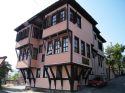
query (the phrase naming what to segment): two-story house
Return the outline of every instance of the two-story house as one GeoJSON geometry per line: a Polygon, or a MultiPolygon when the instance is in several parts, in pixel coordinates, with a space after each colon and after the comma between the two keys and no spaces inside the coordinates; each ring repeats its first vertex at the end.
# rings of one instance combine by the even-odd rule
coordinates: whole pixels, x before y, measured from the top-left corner
{"type": "Polygon", "coordinates": [[[53,4],[34,16],[16,28],[15,31],[17,32],[16,43],[16,50],[18,58],[18,60],[16,68],[21,70],[19,71],[21,71],[24,78],[25,84],[33,88],[52,89],[59,90],[76,91],[79,84],[83,85],[87,85],[87,83],[88,79],[92,76],[100,75],[104,75],[106,74],[105,69],[104,54],[103,49],[103,44],[107,41],[100,35],[100,31],[96,28],[97,22],[74,0],[59,0],[53,4]]]}

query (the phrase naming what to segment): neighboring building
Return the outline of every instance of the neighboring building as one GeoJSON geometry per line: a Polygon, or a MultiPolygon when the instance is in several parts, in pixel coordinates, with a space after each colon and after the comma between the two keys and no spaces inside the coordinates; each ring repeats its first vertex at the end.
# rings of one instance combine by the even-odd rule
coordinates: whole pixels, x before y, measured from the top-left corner
{"type": "Polygon", "coordinates": [[[0,68],[3,64],[3,63],[7,57],[5,56],[1,57],[0,58],[0,68]]]}
{"type": "Polygon", "coordinates": [[[103,44],[107,41],[100,35],[100,31],[96,28],[97,23],[79,4],[74,0],[59,0],[39,13],[34,16],[16,28],[15,30],[17,33],[16,42],[16,51],[18,56],[18,60],[16,68],[21,70],[19,71],[21,71],[25,81],[25,83],[33,88],[51,89],[62,90],[74,91],[77,90],[77,86],[80,85],[87,85],[87,83],[88,79],[94,76],[99,75],[106,75],[106,72],[104,59],[103,44]]]}

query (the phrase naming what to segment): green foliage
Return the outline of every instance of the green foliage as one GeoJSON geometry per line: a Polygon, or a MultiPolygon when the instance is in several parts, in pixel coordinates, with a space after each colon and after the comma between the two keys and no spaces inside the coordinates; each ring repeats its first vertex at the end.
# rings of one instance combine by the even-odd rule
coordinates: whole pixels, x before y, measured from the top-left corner
{"type": "Polygon", "coordinates": [[[7,78],[10,80],[17,80],[20,75],[19,73],[15,73],[15,74],[7,78]]]}
{"type": "Polygon", "coordinates": [[[5,78],[6,74],[10,71],[12,71],[11,65],[7,62],[4,62],[2,66],[1,68],[0,66],[0,78],[5,78]]]}
{"type": "Polygon", "coordinates": [[[114,45],[110,44],[109,47],[108,45],[105,51],[106,56],[107,60],[106,64],[107,62],[107,66],[108,64],[111,68],[115,68],[119,70],[120,73],[121,67],[123,67],[123,63],[122,65],[123,61],[125,62],[125,55],[124,58],[122,53],[124,52],[125,48],[125,46],[121,44],[117,43],[114,45]]]}
{"type": "Polygon", "coordinates": [[[11,65],[7,62],[6,61],[2,63],[4,64],[0,67],[0,87],[1,85],[1,79],[5,78],[9,71],[12,71],[11,65]]]}

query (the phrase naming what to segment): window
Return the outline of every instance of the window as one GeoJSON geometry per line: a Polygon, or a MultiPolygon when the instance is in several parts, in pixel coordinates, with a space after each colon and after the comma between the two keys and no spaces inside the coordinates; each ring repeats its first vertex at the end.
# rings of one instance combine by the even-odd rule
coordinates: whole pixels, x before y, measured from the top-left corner
{"type": "Polygon", "coordinates": [[[103,62],[104,58],[100,55],[98,55],[98,64],[101,68],[103,66],[103,62]]]}
{"type": "Polygon", "coordinates": [[[68,37],[66,36],[67,37],[63,37],[62,42],[62,50],[63,52],[67,52],[68,50],[68,37]]]}
{"type": "Polygon", "coordinates": [[[38,39],[40,39],[42,37],[41,33],[39,29],[35,27],[33,27],[33,32],[32,37],[38,39]]]}
{"type": "Polygon", "coordinates": [[[24,49],[23,52],[23,59],[26,60],[26,49],[24,49]]]}
{"type": "Polygon", "coordinates": [[[74,39],[74,51],[77,53],[79,53],[79,40],[76,36],[74,39]]]}
{"type": "Polygon", "coordinates": [[[70,21],[73,21],[73,12],[70,8],[70,21]]]}
{"type": "Polygon", "coordinates": [[[43,54],[42,57],[42,62],[46,61],[45,60],[45,54],[43,54]]]}
{"type": "Polygon", "coordinates": [[[54,53],[56,54],[60,53],[60,40],[55,40],[54,49],[54,53]]]}
{"type": "Polygon", "coordinates": [[[85,56],[85,42],[83,41],[81,41],[81,55],[85,56]]]}
{"type": "Polygon", "coordinates": [[[103,48],[102,46],[103,46],[101,42],[98,41],[98,47],[102,52],[103,48]]]}
{"type": "Polygon", "coordinates": [[[40,78],[40,72],[41,74],[40,68],[38,68],[36,74],[36,78],[40,78]]]}
{"type": "Polygon", "coordinates": [[[83,57],[82,58],[82,64],[89,65],[89,60],[83,57]]]}
{"type": "Polygon", "coordinates": [[[87,57],[90,58],[90,45],[89,44],[85,45],[87,46],[87,57]]]}
{"type": "Polygon", "coordinates": [[[76,14],[71,8],[70,10],[70,21],[74,23],[75,24],[77,20],[76,19],[76,14]]]}
{"type": "Polygon", "coordinates": [[[46,20],[46,26],[49,27],[51,26],[51,17],[49,15],[46,20]]]}
{"type": "Polygon", "coordinates": [[[57,17],[58,16],[54,15],[52,17],[52,25],[55,25],[57,22],[57,17]]]}
{"type": "Polygon", "coordinates": [[[56,73],[56,78],[59,78],[59,80],[62,76],[62,66],[57,66],[56,73]]]}
{"type": "Polygon", "coordinates": [[[77,17],[77,26],[81,28],[81,18],[78,14],[77,17]]]}
{"type": "Polygon", "coordinates": [[[64,10],[60,12],[60,20],[61,22],[65,20],[65,11],[64,10]]]}
{"type": "Polygon", "coordinates": [[[32,58],[36,60],[37,60],[38,49],[37,48],[33,48],[33,54],[32,58]]]}
{"type": "Polygon", "coordinates": [[[47,54],[50,55],[52,55],[53,47],[52,41],[51,41],[49,42],[48,43],[47,54]]]}
{"type": "Polygon", "coordinates": [[[19,61],[23,60],[22,59],[22,53],[23,55],[22,50],[20,50],[19,57],[19,61]]]}
{"type": "Polygon", "coordinates": [[[41,44],[39,47],[39,53],[42,53],[42,50],[43,46],[41,44]]]}
{"type": "Polygon", "coordinates": [[[23,30],[22,31],[17,33],[16,40],[17,42],[23,39],[28,37],[29,33],[29,28],[27,28],[23,30]]]}
{"type": "Polygon", "coordinates": [[[26,54],[26,59],[28,59],[28,57],[29,57],[31,53],[30,48],[27,48],[27,53],[26,51],[27,56],[26,54]]]}

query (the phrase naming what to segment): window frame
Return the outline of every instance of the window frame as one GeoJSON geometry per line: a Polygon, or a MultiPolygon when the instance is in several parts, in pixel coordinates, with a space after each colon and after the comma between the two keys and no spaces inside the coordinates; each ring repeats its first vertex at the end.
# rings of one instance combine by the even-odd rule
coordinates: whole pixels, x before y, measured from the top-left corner
{"type": "Polygon", "coordinates": [[[63,10],[65,9],[61,10],[59,14],[60,14],[59,18],[60,22],[64,21],[65,19],[65,10],[63,10]]]}
{"type": "Polygon", "coordinates": [[[74,51],[75,53],[79,53],[79,38],[75,36],[74,37],[74,51]]]}
{"type": "Polygon", "coordinates": [[[39,45],[39,53],[42,53],[43,51],[43,45],[39,45]]]}
{"type": "Polygon", "coordinates": [[[37,67],[36,78],[40,78],[41,74],[40,76],[41,72],[41,70],[42,69],[38,68],[37,67]]]}
{"type": "Polygon", "coordinates": [[[98,41],[98,49],[102,51],[103,51],[103,46],[102,42],[98,41]]]}
{"type": "Polygon", "coordinates": [[[86,44],[87,53],[87,57],[90,58],[90,53],[91,49],[90,51],[90,45],[88,44],[86,44]]]}
{"type": "Polygon", "coordinates": [[[37,60],[38,52],[38,48],[35,48],[34,46],[33,51],[32,59],[37,60]]]}
{"type": "Polygon", "coordinates": [[[55,14],[57,13],[53,14],[51,19],[52,21],[52,26],[56,25],[57,23],[57,14],[55,14]]]}
{"type": "Polygon", "coordinates": [[[85,46],[85,42],[81,40],[81,55],[86,56],[86,51],[85,48],[86,50],[85,46]]]}
{"type": "Polygon", "coordinates": [[[69,44],[68,36],[64,36],[63,38],[62,36],[62,52],[68,52],[68,46],[69,48],[68,42],[69,44]]]}
{"type": "Polygon", "coordinates": [[[76,23],[79,28],[81,28],[81,18],[77,13],[77,18],[75,19],[77,19],[76,23]]]}
{"type": "Polygon", "coordinates": [[[53,41],[49,41],[47,45],[47,55],[52,55],[53,53],[53,41]],[[50,52],[50,53],[49,54],[49,52],[50,52]]]}
{"type": "Polygon", "coordinates": [[[60,52],[60,48],[61,42],[60,44],[60,39],[55,39],[54,42],[54,54],[59,54],[60,52]]]}

